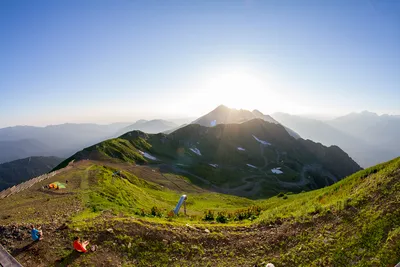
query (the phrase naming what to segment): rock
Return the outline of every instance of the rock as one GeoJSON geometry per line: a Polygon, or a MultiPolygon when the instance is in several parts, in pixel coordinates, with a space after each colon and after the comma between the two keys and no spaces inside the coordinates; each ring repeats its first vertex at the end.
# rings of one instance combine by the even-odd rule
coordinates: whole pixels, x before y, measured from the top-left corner
{"type": "Polygon", "coordinates": [[[194,228],[196,227],[189,225],[188,222],[186,225],[189,229],[193,230],[197,230],[197,228],[194,228]]]}
{"type": "Polygon", "coordinates": [[[164,239],[161,241],[165,244],[168,244],[168,240],[164,239]]]}
{"type": "Polygon", "coordinates": [[[130,241],[127,247],[129,248],[127,249],[131,248],[132,245],[130,241]]]}
{"type": "Polygon", "coordinates": [[[76,233],[77,232],[80,232],[80,229],[79,228],[75,228],[76,233]]]}
{"type": "Polygon", "coordinates": [[[204,232],[209,233],[210,233],[210,230],[206,229],[205,228],[204,232]]]}
{"type": "Polygon", "coordinates": [[[111,228],[107,229],[106,231],[110,233],[114,233],[114,230],[111,228]]]}

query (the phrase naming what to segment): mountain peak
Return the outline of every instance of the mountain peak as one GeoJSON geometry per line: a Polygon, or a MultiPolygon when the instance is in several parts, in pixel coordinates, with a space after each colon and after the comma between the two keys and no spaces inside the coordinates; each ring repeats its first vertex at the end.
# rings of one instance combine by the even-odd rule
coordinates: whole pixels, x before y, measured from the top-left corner
{"type": "Polygon", "coordinates": [[[264,114],[258,110],[256,109],[255,109],[251,112],[254,114],[258,117],[260,116],[264,116],[264,114]]]}
{"type": "Polygon", "coordinates": [[[230,108],[222,104],[218,106],[212,111],[221,111],[232,110],[230,108]]]}
{"type": "Polygon", "coordinates": [[[360,115],[376,116],[378,116],[378,114],[376,114],[376,113],[365,110],[361,112],[360,115]]]}

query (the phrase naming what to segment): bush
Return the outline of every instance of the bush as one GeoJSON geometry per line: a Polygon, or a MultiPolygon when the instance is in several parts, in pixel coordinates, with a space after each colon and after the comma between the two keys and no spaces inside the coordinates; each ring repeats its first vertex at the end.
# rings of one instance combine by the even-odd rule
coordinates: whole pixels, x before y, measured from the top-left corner
{"type": "Polygon", "coordinates": [[[282,192],[281,192],[276,196],[279,197],[283,197],[285,194],[282,192]]]}
{"type": "Polygon", "coordinates": [[[151,215],[155,217],[162,217],[163,215],[161,209],[160,209],[155,206],[154,205],[151,209],[151,215]]]}
{"type": "Polygon", "coordinates": [[[142,216],[146,216],[146,214],[145,210],[141,208],[138,213],[138,215],[142,216]]]}
{"type": "Polygon", "coordinates": [[[286,196],[283,196],[283,199],[288,199],[288,196],[284,195],[286,196]]]}
{"type": "Polygon", "coordinates": [[[228,219],[228,218],[225,212],[218,212],[216,219],[217,222],[222,223],[227,223],[228,219]]]}
{"type": "Polygon", "coordinates": [[[214,221],[214,212],[211,210],[209,210],[205,212],[204,215],[203,220],[206,221],[214,221]]]}
{"type": "Polygon", "coordinates": [[[229,218],[230,218],[236,221],[240,221],[246,219],[248,219],[253,220],[259,216],[261,212],[261,208],[257,206],[253,206],[246,209],[238,210],[233,213],[234,214],[229,214],[229,218]]]}

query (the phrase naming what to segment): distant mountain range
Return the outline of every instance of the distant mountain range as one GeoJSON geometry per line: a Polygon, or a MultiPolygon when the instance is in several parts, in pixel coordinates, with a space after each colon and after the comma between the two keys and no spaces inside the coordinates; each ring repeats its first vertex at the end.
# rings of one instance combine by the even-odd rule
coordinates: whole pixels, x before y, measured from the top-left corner
{"type": "Polygon", "coordinates": [[[331,120],[324,121],[281,113],[275,113],[270,116],[256,110],[232,109],[221,105],[210,112],[196,119],[185,118],[177,120],[140,120],[133,123],[116,123],[107,125],[87,124],[70,124],[52,125],[44,127],[22,126],[9,127],[0,129],[0,163],[33,156],[47,156],[68,157],[77,151],[83,148],[110,138],[113,138],[134,130],[138,130],[148,133],[171,133],[189,124],[197,124],[208,127],[214,127],[221,124],[243,123],[255,119],[261,119],[267,122],[283,125],[288,133],[296,139],[302,138],[320,142],[325,145],[337,145],[347,153],[363,167],[367,167],[400,156],[400,143],[397,139],[400,134],[400,116],[380,115],[369,112],[353,113],[331,120]]]}
{"type": "Polygon", "coordinates": [[[44,127],[22,126],[9,127],[0,129],[0,163],[32,156],[47,156],[68,157],[76,151],[82,148],[108,138],[114,137],[117,131],[129,125],[131,123],[116,123],[108,125],[86,124],[72,124],[68,123],[59,125],[52,125],[44,127]]]}
{"type": "Polygon", "coordinates": [[[302,138],[309,139],[327,145],[336,145],[342,148],[346,152],[363,167],[371,166],[391,159],[400,155],[400,142],[396,139],[400,134],[400,117],[386,115],[378,116],[377,114],[368,112],[354,113],[328,121],[323,121],[296,116],[283,113],[275,113],[271,116],[283,125],[289,127],[301,135],[302,138]]]}
{"type": "Polygon", "coordinates": [[[386,115],[382,115],[380,116],[375,113],[365,111],[360,113],[354,113],[328,121],[326,123],[339,130],[356,137],[372,145],[378,146],[383,149],[397,152],[399,157],[400,153],[400,116],[386,115]]]}
{"type": "Polygon", "coordinates": [[[20,139],[22,140],[0,141],[0,164],[5,162],[14,161],[12,160],[28,157],[33,155],[48,156],[48,148],[46,144],[38,141],[34,139],[20,139]]]}
{"type": "Polygon", "coordinates": [[[0,165],[0,191],[12,186],[23,182],[30,179],[41,175],[48,172],[60,163],[63,159],[55,157],[28,157],[30,158],[21,159],[1,164],[0,165]]]}
{"type": "Polygon", "coordinates": [[[337,146],[326,147],[308,140],[296,139],[289,135],[285,128],[281,124],[267,122],[261,119],[254,119],[238,124],[218,124],[214,127],[207,127],[196,124],[191,124],[177,130],[170,134],[148,134],[138,131],[129,132],[115,139],[107,140],[85,149],[77,153],[58,166],[59,169],[72,160],[90,159],[117,163],[154,164],[163,164],[167,172],[178,173],[184,173],[192,178],[192,182],[215,191],[242,196],[261,197],[274,195],[281,190],[287,190],[297,192],[323,187],[331,184],[362,168],[337,146]]]}
{"type": "MultiPolygon", "coordinates": [[[[153,120],[149,121],[141,120],[134,123],[115,123],[107,125],[89,124],[72,124],[70,123],[58,125],[52,125],[44,127],[22,126],[9,127],[0,129],[0,163],[33,156],[47,156],[68,157],[78,150],[106,139],[118,136],[133,130],[140,130],[151,133],[156,133],[178,127],[178,124],[163,120],[153,120]]],[[[187,121],[184,118],[177,121],[187,121]]]]}

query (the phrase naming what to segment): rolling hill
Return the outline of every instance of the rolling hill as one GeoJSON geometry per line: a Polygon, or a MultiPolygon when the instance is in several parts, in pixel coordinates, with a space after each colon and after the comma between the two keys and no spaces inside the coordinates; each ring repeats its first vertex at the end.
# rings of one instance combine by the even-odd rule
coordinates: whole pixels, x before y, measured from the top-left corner
{"type": "Polygon", "coordinates": [[[31,157],[22,159],[0,164],[0,191],[12,186],[23,182],[37,176],[41,175],[50,171],[62,161],[63,159],[55,157],[31,157]]]}
{"type": "Polygon", "coordinates": [[[162,164],[169,168],[171,172],[188,175],[193,183],[209,190],[224,193],[257,198],[274,195],[281,191],[287,191],[298,192],[322,187],[332,184],[346,176],[361,169],[346,153],[336,146],[329,147],[307,140],[293,138],[287,132],[285,128],[278,124],[270,123],[260,119],[256,119],[239,124],[220,124],[214,127],[206,127],[194,124],[179,129],[170,134],[148,134],[138,131],[129,132],[117,138],[108,140],[89,147],[77,153],[62,163],[58,168],[65,166],[69,161],[86,159],[138,164],[162,164]]]}

